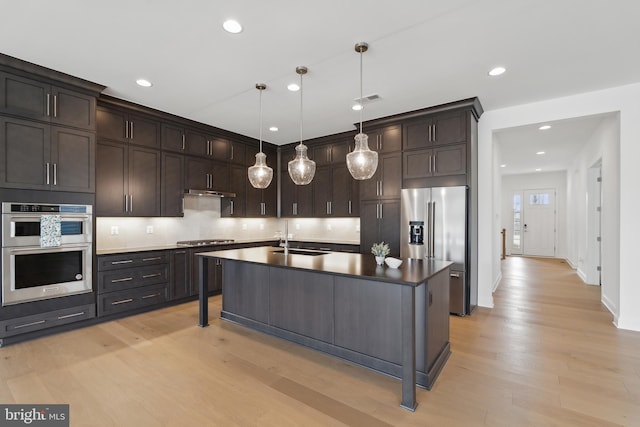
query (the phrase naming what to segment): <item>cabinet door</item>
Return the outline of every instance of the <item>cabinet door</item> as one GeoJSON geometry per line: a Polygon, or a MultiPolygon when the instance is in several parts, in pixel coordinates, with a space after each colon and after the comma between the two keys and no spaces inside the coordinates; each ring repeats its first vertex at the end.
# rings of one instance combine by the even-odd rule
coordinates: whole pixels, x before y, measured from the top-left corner
{"type": "Polygon", "coordinates": [[[171,267],[170,297],[172,300],[185,298],[192,295],[191,288],[191,271],[190,260],[188,250],[184,249],[172,251],[171,267]]]}
{"type": "Polygon", "coordinates": [[[230,141],[222,138],[212,137],[210,140],[210,154],[214,159],[219,160],[225,161],[230,160],[231,146],[230,141]]]}
{"type": "Polygon", "coordinates": [[[127,120],[127,114],[121,111],[103,108],[97,108],[96,117],[97,132],[98,136],[101,140],[108,140],[122,142],[127,142],[126,126],[127,120]]]}
{"type": "Polygon", "coordinates": [[[352,182],[355,181],[351,176],[345,164],[334,166],[331,170],[332,174],[331,175],[331,216],[338,217],[347,217],[352,215],[352,197],[351,190],[352,182]]]}
{"type": "Polygon", "coordinates": [[[374,243],[380,242],[379,235],[379,215],[380,205],[378,200],[368,200],[366,201],[362,201],[360,205],[360,239],[361,243],[360,246],[362,254],[371,254],[371,248],[374,243]]]}
{"type": "Polygon", "coordinates": [[[445,113],[434,116],[432,120],[432,133],[431,138],[434,145],[449,144],[464,142],[466,141],[466,111],[458,111],[460,112],[445,113]]]}
{"type": "Polygon", "coordinates": [[[125,215],[125,194],[128,194],[128,164],[127,147],[123,144],[114,143],[105,141],[99,141],[97,145],[96,162],[96,214],[100,216],[121,216],[125,215]]]}
{"type": "Polygon", "coordinates": [[[403,153],[403,179],[407,179],[422,178],[431,176],[433,172],[433,150],[429,149],[425,150],[421,150],[407,151],[403,153]]]}
{"type": "Polygon", "coordinates": [[[354,141],[353,139],[344,139],[346,140],[331,144],[330,148],[331,150],[331,158],[332,164],[346,164],[346,155],[353,149],[354,141]]]}
{"type": "Polygon", "coordinates": [[[400,152],[392,154],[386,154],[379,157],[379,163],[378,167],[381,171],[381,192],[380,196],[384,198],[399,198],[401,193],[402,179],[402,160],[400,152]]]}
{"type": "Polygon", "coordinates": [[[130,146],[128,153],[129,157],[128,164],[129,196],[129,214],[136,216],[160,216],[160,172],[161,160],[160,151],[144,148],[130,146]]]}
{"type": "Polygon", "coordinates": [[[194,158],[187,156],[185,158],[185,188],[190,189],[207,189],[209,184],[208,180],[208,176],[210,168],[210,162],[209,160],[194,158]]]}
{"type": "Polygon", "coordinates": [[[395,257],[400,257],[400,221],[401,215],[400,204],[400,200],[396,199],[397,200],[384,200],[380,202],[380,214],[379,239],[389,244],[390,250],[390,256],[395,257]]]}
{"type": "Polygon", "coordinates": [[[50,111],[50,100],[47,96],[50,92],[50,85],[22,77],[0,72],[0,112],[13,115],[40,120],[49,120],[50,111]]]}
{"type": "Polygon", "coordinates": [[[402,148],[402,134],[400,125],[394,125],[383,128],[380,133],[380,139],[378,151],[382,153],[386,153],[400,151],[402,148]]]}
{"type": "Polygon", "coordinates": [[[237,195],[235,198],[221,198],[221,216],[226,217],[245,217],[245,187],[251,183],[248,183],[247,170],[245,166],[231,165],[229,173],[230,181],[229,190],[237,195]]]}
{"type": "Polygon", "coordinates": [[[405,150],[418,149],[423,149],[431,146],[430,132],[431,120],[429,119],[422,119],[404,124],[403,147],[405,150]]]}
{"type": "Polygon", "coordinates": [[[205,134],[195,131],[187,129],[186,134],[186,149],[187,153],[199,156],[205,157],[209,157],[209,138],[205,134]]]}
{"type": "Polygon", "coordinates": [[[434,147],[433,151],[434,159],[434,165],[433,176],[439,176],[461,174],[466,174],[466,144],[462,143],[463,144],[456,144],[439,147],[434,147]]]}
{"type": "Polygon", "coordinates": [[[16,119],[0,117],[1,132],[0,137],[0,152],[3,156],[0,160],[0,186],[10,188],[35,189],[49,189],[51,180],[50,147],[50,125],[16,119]]]}
{"type": "Polygon", "coordinates": [[[164,123],[161,126],[161,146],[163,150],[173,151],[178,152],[184,152],[186,145],[186,137],[184,129],[182,127],[170,124],[164,123]]]}
{"type": "Polygon", "coordinates": [[[296,216],[296,208],[295,185],[290,178],[287,170],[283,170],[280,175],[281,175],[281,216],[285,217],[296,216]]]}
{"type": "Polygon", "coordinates": [[[379,155],[378,160],[378,165],[375,173],[371,179],[360,181],[360,199],[365,200],[377,199],[379,195],[380,181],[382,176],[383,162],[383,157],[379,155]]]}
{"type": "Polygon", "coordinates": [[[309,148],[308,153],[310,159],[316,162],[317,167],[325,166],[331,164],[331,145],[327,144],[324,144],[315,146],[309,148]]]}
{"type": "Polygon", "coordinates": [[[316,172],[312,182],[313,190],[313,209],[315,217],[325,217],[331,215],[330,203],[332,202],[332,168],[328,166],[316,168],[316,172]]]}
{"type": "Polygon", "coordinates": [[[255,164],[255,161],[249,164],[246,164],[246,150],[247,148],[245,144],[238,142],[230,141],[230,161],[237,164],[249,166],[255,164]]]}
{"type": "Polygon", "coordinates": [[[147,117],[143,116],[130,114],[128,118],[129,120],[129,133],[128,135],[130,143],[151,148],[160,148],[160,123],[147,117]]]}
{"type": "Polygon", "coordinates": [[[54,126],[52,130],[51,151],[51,161],[53,166],[51,182],[52,188],[57,191],[84,192],[95,192],[95,133],[54,126]]]}
{"type": "Polygon", "coordinates": [[[96,97],[56,87],[52,87],[52,95],[50,111],[51,115],[51,122],[57,124],[70,126],[90,130],[95,130],[96,126],[96,97]]]}
{"type": "Polygon", "coordinates": [[[184,216],[183,206],[184,194],[184,155],[165,152],[162,154],[161,197],[161,216],[168,216],[179,217],[184,216]]]}
{"type": "Polygon", "coordinates": [[[229,163],[217,162],[210,162],[210,173],[212,177],[211,188],[218,191],[229,191],[229,163]]]}

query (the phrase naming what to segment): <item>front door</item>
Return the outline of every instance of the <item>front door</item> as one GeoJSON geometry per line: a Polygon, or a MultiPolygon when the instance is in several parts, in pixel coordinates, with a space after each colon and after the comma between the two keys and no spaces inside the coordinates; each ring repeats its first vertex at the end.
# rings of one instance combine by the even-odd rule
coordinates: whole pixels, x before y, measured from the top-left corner
{"type": "Polygon", "coordinates": [[[525,190],[522,205],[523,210],[522,214],[522,243],[523,255],[534,256],[542,256],[555,257],[556,228],[556,214],[555,210],[556,200],[556,194],[555,189],[542,189],[540,190],[525,190]]]}

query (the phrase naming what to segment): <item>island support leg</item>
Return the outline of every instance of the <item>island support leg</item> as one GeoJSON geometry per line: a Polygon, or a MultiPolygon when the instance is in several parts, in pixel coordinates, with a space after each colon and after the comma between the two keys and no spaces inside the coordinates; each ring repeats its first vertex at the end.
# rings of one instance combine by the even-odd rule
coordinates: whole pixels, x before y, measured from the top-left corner
{"type": "Polygon", "coordinates": [[[401,407],[414,412],[417,406],[416,399],[416,341],[415,324],[416,320],[415,309],[415,288],[411,286],[402,286],[401,297],[401,314],[402,336],[402,398],[401,407]]]}
{"type": "Polygon", "coordinates": [[[206,327],[209,325],[208,320],[208,259],[202,256],[198,256],[199,260],[198,261],[199,265],[198,272],[199,300],[199,322],[198,326],[202,327],[206,327]]]}

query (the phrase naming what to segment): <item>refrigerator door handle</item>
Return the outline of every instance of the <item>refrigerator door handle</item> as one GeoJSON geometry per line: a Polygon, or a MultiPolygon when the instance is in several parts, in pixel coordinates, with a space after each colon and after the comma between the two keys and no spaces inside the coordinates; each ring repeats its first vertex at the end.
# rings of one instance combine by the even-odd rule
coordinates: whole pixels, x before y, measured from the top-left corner
{"type": "Polygon", "coordinates": [[[435,222],[436,202],[434,201],[432,202],[431,203],[431,228],[432,232],[431,239],[431,257],[435,257],[435,222]]]}

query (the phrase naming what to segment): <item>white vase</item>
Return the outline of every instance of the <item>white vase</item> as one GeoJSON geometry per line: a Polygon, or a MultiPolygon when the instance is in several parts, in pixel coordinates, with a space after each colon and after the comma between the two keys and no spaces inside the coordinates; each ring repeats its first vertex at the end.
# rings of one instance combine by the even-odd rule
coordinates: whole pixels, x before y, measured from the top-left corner
{"type": "Polygon", "coordinates": [[[384,262],[385,257],[383,256],[375,256],[376,261],[377,265],[378,265],[382,266],[384,262]]]}

